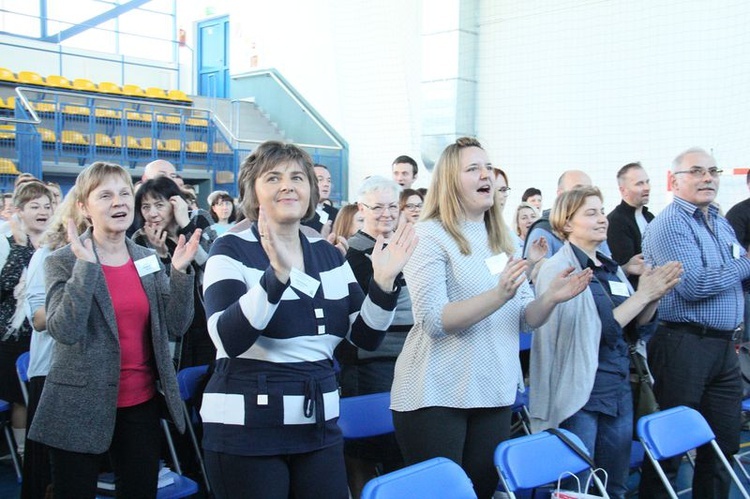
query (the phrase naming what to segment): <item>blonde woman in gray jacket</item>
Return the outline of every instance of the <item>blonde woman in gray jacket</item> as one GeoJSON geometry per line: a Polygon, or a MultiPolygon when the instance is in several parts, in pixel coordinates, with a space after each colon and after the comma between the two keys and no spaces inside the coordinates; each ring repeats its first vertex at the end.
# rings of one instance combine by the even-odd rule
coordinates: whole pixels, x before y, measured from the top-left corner
{"type": "Polygon", "coordinates": [[[629,355],[625,331],[632,341],[645,335],[655,327],[655,312],[659,299],[678,284],[682,269],[677,261],[647,271],[641,276],[638,290],[634,291],[619,265],[596,249],[606,240],[608,223],[598,188],[588,186],[565,192],[556,199],[550,218],[551,227],[565,242],[564,246],[542,266],[535,282],[537,293],[544,293],[555,285],[553,278],[563,269],[574,267],[576,271],[593,271],[593,277],[587,289],[572,299],[556,307],[545,324],[537,328],[533,336],[530,360],[530,412],[533,432],[561,426],[579,436],[596,463],[608,472],[607,493],[614,498],[623,498],[627,491],[627,481],[632,432],[633,407],[629,379],[629,355]]]}
{"type": "Polygon", "coordinates": [[[132,222],[134,210],[133,186],[129,173],[118,165],[96,162],[79,174],[76,184],[78,206],[92,227],[79,238],[72,220],[68,226],[70,244],[50,254],[45,264],[47,331],[57,342],[43,393],[28,437],[49,446],[55,498],[94,498],[101,456],[108,453],[113,463],[119,497],[156,497],[160,444],[159,391],[163,392],[167,407],[181,432],[184,427],[176,378],[168,346],[168,333],[183,334],[193,315],[193,276],[186,272],[198,249],[200,229],[187,242],[181,237],[172,259],[172,274],[168,277],[153,251],[136,245],[126,238],[126,231],[132,222]]]}

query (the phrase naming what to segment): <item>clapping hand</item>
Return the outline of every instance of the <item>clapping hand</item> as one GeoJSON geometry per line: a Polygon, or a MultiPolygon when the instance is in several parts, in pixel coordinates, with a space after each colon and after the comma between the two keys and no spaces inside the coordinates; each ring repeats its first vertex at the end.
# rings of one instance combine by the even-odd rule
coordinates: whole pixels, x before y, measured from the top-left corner
{"type": "Polygon", "coordinates": [[[418,243],[418,237],[415,232],[413,224],[409,223],[404,223],[399,226],[386,246],[385,238],[381,235],[377,237],[371,257],[373,269],[373,278],[382,290],[389,292],[393,290],[395,279],[401,272],[411,256],[418,243]]]}
{"type": "Polygon", "coordinates": [[[183,273],[194,259],[199,247],[202,231],[201,229],[196,229],[190,238],[186,243],[185,235],[180,235],[178,241],[177,246],[172,257],[172,264],[175,269],[183,273]]]}
{"type": "Polygon", "coordinates": [[[72,218],[68,221],[68,230],[67,228],[68,239],[71,246],[71,250],[78,259],[90,262],[91,263],[97,263],[97,259],[93,248],[93,244],[90,238],[81,243],[75,222],[74,222],[72,218]]]}
{"type": "Polygon", "coordinates": [[[160,225],[148,222],[144,227],[144,233],[145,233],[150,245],[155,249],[160,258],[166,258],[168,255],[168,249],[166,242],[168,235],[167,231],[163,230],[160,225]]]}
{"type": "Polygon", "coordinates": [[[532,265],[538,262],[547,255],[548,249],[548,243],[546,238],[542,236],[532,243],[529,249],[528,253],[527,258],[532,265]]]}
{"type": "Polygon", "coordinates": [[[593,271],[589,268],[585,269],[580,272],[574,273],[575,268],[571,266],[556,276],[550,284],[548,290],[550,297],[555,304],[562,303],[571,299],[585,290],[588,286],[593,276],[593,271]]]}
{"type": "Polygon", "coordinates": [[[529,264],[526,260],[510,258],[500,275],[497,288],[502,302],[505,303],[513,297],[525,279],[523,276],[527,269],[529,264]]]}
{"type": "Polygon", "coordinates": [[[637,292],[645,294],[647,301],[651,302],[659,299],[665,295],[675,287],[680,282],[683,271],[682,264],[677,261],[672,261],[660,266],[647,269],[640,277],[639,280],[637,292]]]}

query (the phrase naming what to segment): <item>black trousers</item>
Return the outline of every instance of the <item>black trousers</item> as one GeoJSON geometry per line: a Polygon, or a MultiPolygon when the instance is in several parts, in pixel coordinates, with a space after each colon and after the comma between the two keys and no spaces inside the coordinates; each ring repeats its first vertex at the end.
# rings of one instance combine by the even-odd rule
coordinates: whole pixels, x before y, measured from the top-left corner
{"type": "MultiPolygon", "coordinates": [[[[655,336],[650,341],[648,347],[648,361],[655,380],[654,391],[661,408],[666,409],[681,405],[696,409],[703,415],[716,436],[716,441],[727,458],[738,451],[740,439],[742,384],[734,342],[729,339],[707,338],[688,333],[679,329],[660,325],[655,336]]],[[[708,444],[697,450],[695,470],[693,480],[693,497],[705,499],[728,497],[731,478],[708,444]]],[[[645,460],[638,497],[644,499],[669,497],[653,467],[645,460]]],[[[681,456],[660,462],[667,475],[674,484],[681,460],[681,456]]]]}
{"type": "Polygon", "coordinates": [[[209,479],[216,499],[287,499],[291,497],[298,499],[313,499],[317,498],[336,499],[348,499],[348,493],[342,443],[333,446],[306,453],[270,456],[241,456],[209,451],[205,451],[205,462],[209,479]]]}
{"type": "Polygon", "coordinates": [[[139,499],[156,498],[161,440],[161,432],[157,400],[154,398],[149,401],[136,406],[118,409],[113,438],[108,453],[98,454],[78,453],[50,447],[50,454],[55,499],[95,499],[97,478],[101,467],[102,459],[109,455],[114,469],[117,497],[139,499]]]}
{"type": "Polygon", "coordinates": [[[511,414],[511,407],[462,409],[442,407],[430,407],[412,411],[402,412],[393,411],[393,418],[397,437],[406,465],[410,465],[436,457],[446,457],[461,465],[473,483],[477,496],[482,499],[492,496],[497,487],[499,479],[493,461],[494,451],[498,444],[509,438],[511,414]]]}
{"type": "MultiPolygon", "coordinates": [[[[44,499],[47,488],[51,483],[51,476],[49,454],[49,447],[44,444],[30,440],[27,435],[23,465],[23,479],[21,493],[21,499],[44,499]]],[[[27,409],[27,433],[32,423],[39,402],[46,378],[46,376],[36,376],[29,379],[28,386],[29,399],[27,409]]]]}

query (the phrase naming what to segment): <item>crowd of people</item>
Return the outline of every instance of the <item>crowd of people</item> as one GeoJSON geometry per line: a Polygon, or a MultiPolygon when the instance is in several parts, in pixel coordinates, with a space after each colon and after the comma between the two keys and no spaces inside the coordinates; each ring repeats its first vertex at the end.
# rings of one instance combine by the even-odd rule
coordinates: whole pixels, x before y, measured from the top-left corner
{"type": "MultiPolygon", "coordinates": [[[[359,184],[354,201],[335,208],[331,172],[295,145],[272,141],[259,145],[240,165],[237,200],[224,190],[210,193],[206,212],[170,162],[158,160],[148,164],[135,186],[127,169],[100,161],[86,167],[63,199],[60,187],[21,173],[5,202],[1,227],[0,376],[15,381],[15,359],[30,349],[28,402],[15,382],[0,383],[0,398],[12,402],[11,426],[24,466],[22,498],[93,498],[104,457],[112,465],[121,497],[155,497],[161,450],[160,418],[169,414],[179,432],[185,427],[175,373],[186,366],[211,365],[199,402],[207,477],[217,498],[359,497],[366,482],[378,474],[442,455],[463,466],[480,498],[492,497],[499,481],[492,460],[495,447],[511,436],[511,409],[519,390],[530,388],[529,412],[532,431],[563,427],[579,436],[596,464],[608,471],[607,492],[612,498],[625,498],[633,427],[630,352],[647,356],[657,400],[663,409],[684,404],[702,411],[727,456],[739,450],[742,385],[734,343],[741,337],[750,272],[746,238],[750,204],[740,202],[724,219],[715,203],[721,172],[710,154],[695,147],[676,156],[669,175],[674,201],[658,216],[648,212],[649,176],[641,163],[627,163],[616,175],[622,201],[607,215],[602,194],[583,170],[563,171],[551,209],[542,210],[542,191],[531,186],[506,222],[503,213],[511,187],[508,173],[494,165],[481,143],[466,136],[445,148],[435,166],[428,189],[415,189],[420,167],[410,156],[397,156],[386,175],[372,175],[359,184]],[[339,398],[390,391],[395,434],[346,442],[338,426],[339,398]],[[534,332],[529,360],[523,367],[519,355],[519,334],[534,332]]],[[[709,451],[697,450],[693,497],[728,497],[729,480],[709,451]]],[[[654,469],[646,464],[638,493],[641,498],[667,497],[654,469]]],[[[664,464],[673,479],[679,456],[664,464]]]]}

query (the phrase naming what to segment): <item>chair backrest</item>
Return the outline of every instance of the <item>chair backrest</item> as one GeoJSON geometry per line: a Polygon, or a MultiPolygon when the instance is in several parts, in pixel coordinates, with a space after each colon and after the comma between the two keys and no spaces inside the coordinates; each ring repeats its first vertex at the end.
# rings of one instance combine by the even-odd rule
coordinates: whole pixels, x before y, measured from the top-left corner
{"type": "Polygon", "coordinates": [[[2,67],[0,67],[0,80],[5,81],[9,81],[16,82],[17,78],[14,72],[9,69],[2,67]]]}
{"type": "Polygon", "coordinates": [[[344,438],[353,439],[370,437],[392,433],[394,429],[390,407],[390,392],[379,393],[357,396],[341,398],[338,424],[342,431],[344,438]]]}
{"type": "Polygon", "coordinates": [[[50,86],[62,88],[68,88],[68,89],[72,87],[72,83],[66,77],[58,75],[48,75],[45,80],[47,85],[50,86]]]}
{"type": "Polygon", "coordinates": [[[145,92],[140,86],[131,84],[126,84],[122,86],[122,92],[124,95],[137,96],[141,97],[145,96],[145,92]]]}
{"type": "Polygon", "coordinates": [[[208,372],[208,365],[202,365],[181,369],[177,374],[177,379],[181,398],[183,401],[187,401],[193,398],[197,390],[202,377],[208,372]]]}
{"type": "Polygon", "coordinates": [[[678,455],[707,443],[716,437],[706,421],[698,411],[684,406],[679,406],[642,417],[637,422],[637,434],[643,444],[652,454],[655,459],[660,460],[678,455]]]}
{"type": "MultiPolygon", "coordinates": [[[[590,469],[589,464],[559,438],[551,433],[541,432],[534,434],[520,437],[505,441],[499,444],[495,451],[494,461],[500,475],[508,490],[512,492],[521,489],[529,489],[557,481],[561,474],[566,472],[577,473],[590,469]]],[[[581,449],[588,452],[585,446],[577,436],[570,432],[560,429],[565,435],[581,449]]]]}
{"type": "Polygon", "coordinates": [[[152,98],[167,99],[167,95],[164,89],[156,87],[149,87],[145,90],[146,96],[152,98]]]}
{"type": "Polygon", "coordinates": [[[437,457],[378,477],[369,481],[364,488],[361,495],[361,499],[384,499],[419,498],[472,499],[476,498],[471,481],[460,466],[447,458],[437,457]]]}
{"type": "Polygon", "coordinates": [[[18,357],[16,361],[16,369],[20,380],[26,384],[29,380],[28,374],[28,370],[30,359],[30,352],[25,352],[18,357]]]}
{"type": "Polygon", "coordinates": [[[91,91],[96,91],[97,89],[96,85],[91,81],[87,79],[82,78],[78,78],[73,80],[73,87],[78,90],[91,91]]]}
{"type": "Polygon", "coordinates": [[[18,80],[20,83],[24,83],[36,85],[44,85],[45,83],[43,78],[38,73],[31,71],[20,71],[17,75],[18,80]]]}
{"type": "Polygon", "coordinates": [[[115,83],[111,82],[100,82],[98,85],[98,90],[103,93],[122,94],[120,86],[115,83]]]}

